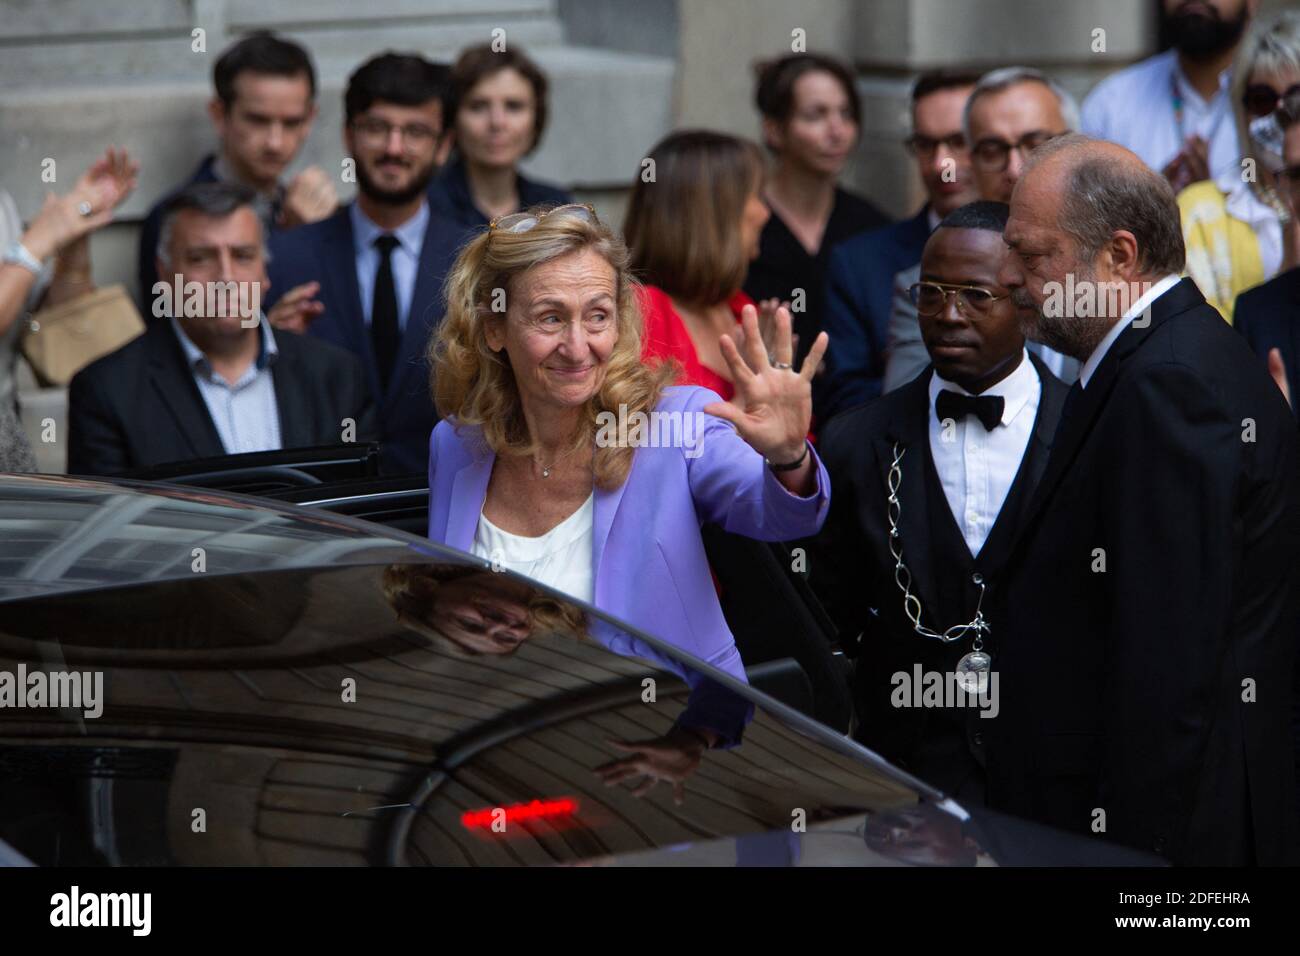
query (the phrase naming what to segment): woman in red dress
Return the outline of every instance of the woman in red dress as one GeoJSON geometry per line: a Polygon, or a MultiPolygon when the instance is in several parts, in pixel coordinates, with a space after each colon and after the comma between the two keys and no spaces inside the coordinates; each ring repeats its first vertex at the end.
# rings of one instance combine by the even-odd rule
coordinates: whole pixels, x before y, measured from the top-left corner
{"type": "MultiPolygon", "coordinates": [[[[676,360],[683,370],[677,383],[708,387],[728,401],[734,389],[719,347],[720,336],[728,333],[739,345],[741,308],[755,302],[740,289],[750,261],[758,255],[760,235],[770,213],[761,198],[765,161],[757,144],[728,135],[705,131],[683,131],[670,135],[653,149],[647,171],[635,184],[624,225],[633,270],[645,284],[640,300],[643,314],[643,358],[648,361],[676,360]]],[[[760,304],[760,326],[770,328],[778,303],[773,300],[760,304]]]]}

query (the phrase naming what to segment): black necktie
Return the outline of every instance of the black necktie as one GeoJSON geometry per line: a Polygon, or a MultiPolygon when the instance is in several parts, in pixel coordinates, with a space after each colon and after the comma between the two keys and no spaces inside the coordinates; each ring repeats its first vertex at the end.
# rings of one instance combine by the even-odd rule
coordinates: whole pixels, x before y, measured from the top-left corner
{"type": "Polygon", "coordinates": [[[391,234],[384,234],[374,239],[374,245],[379,253],[379,263],[377,267],[372,301],[371,322],[371,337],[378,368],[381,388],[385,391],[397,357],[400,340],[397,299],[392,268],[392,250],[399,245],[399,240],[391,234]]]}
{"type": "Polygon", "coordinates": [[[970,396],[944,389],[937,394],[935,405],[936,416],[941,422],[948,419],[959,421],[969,414],[974,414],[989,432],[994,429],[1001,420],[1005,403],[1003,396],[970,396]]]}

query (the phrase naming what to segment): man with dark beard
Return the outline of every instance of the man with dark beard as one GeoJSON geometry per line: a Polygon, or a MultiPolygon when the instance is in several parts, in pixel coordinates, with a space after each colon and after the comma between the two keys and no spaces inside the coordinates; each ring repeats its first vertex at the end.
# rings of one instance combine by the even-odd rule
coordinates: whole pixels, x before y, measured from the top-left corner
{"type": "Polygon", "coordinates": [[[987,730],[988,805],[999,810],[1148,850],[1185,865],[1294,864],[1298,842],[1290,716],[1300,593],[1300,449],[1291,413],[1267,371],[1182,272],[1185,254],[1177,204],[1168,183],[1122,146],[1072,134],[1038,147],[1014,190],[1004,239],[1011,250],[998,275],[999,284],[1038,307],[1025,332],[1082,361],[1080,376],[1066,401],[1049,459],[1005,570],[1006,625],[991,641],[992,670],[1000,675],[1001,713],[987,730]]]}
{"type": "Polygon", "coordinates": [[[1230,101],[1231,65],[1237,46],[1257,6],[1257,0],[1162,0],[1163,29],[1173,48],[1110,76],[1095,87],[1082,105],[1082,132],[1123,145],[1134,152],[1153,169],[1160,171],[1177,192],[1191,183],[1207,179],[1238,163],[1242,154],[1230,101]]]}
{"type": "Polygon", "coordinates": [[[385,53],[366,62],[351,75],[345,95],[345,142],[358,188],[356,199],[322,222],[278,235],[271,245],[271,289],[288,290],[280,301],[270,303],[278,327],[307,332],[354,351],[363,361],[379,415],[382,468],[389,474],[426,473],[429,437],[436,420],[428,383],[427,344],[443,313],[441,285],[464,235],[464,228],[431,212],[426,197],[427,187],[445,153],[443,114],[447,69],[416,56],[385,53]]]}

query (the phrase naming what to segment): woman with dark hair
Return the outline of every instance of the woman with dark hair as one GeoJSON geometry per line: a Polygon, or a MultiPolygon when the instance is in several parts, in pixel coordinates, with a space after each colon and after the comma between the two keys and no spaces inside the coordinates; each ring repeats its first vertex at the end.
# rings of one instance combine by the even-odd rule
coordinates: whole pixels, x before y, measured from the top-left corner
{"type": "Polygon", "coordinates": [[[536,64],[516,48],[495,52],[489,44],[464,50],[451,69],[444,127],[454,134],[455,153],[451,161],[430,187],[429,196],[433,210],[466,226],[486,226],[492,219],[540,204],[563,204],[573,201],[561,188],[528,179],[518,172],[517,164],[540,144],[548,116],[548,80],[536,64]]]}
{"type": "MultiPolygon", "coordinates": [[[[740,287],[751,261],[758,255],[759,237],[769,214],[760,196],[765,174],[763,154],[755,143],[709,130],[672,133],[649,153],[655,175],[637,178],[625,217],[624,230],[633,273],[643,282],[640,303],[644,321],[643,355],[648,361],[674,359],[681,368],[677,383],[708,388],[728,399],[733,393],[732,377],[719,346],[722,336],[742,337],[741,310],[754,302],[740,287]]],[[[768,341],[777,302],[773,300],[761,306],[760,325],[768,341]]]]}
{"type": "Polygon", "coordinates": [[[791,303],[797,344],[796,357],[802,357],[823,323],[823,289],[832,246],[851,235],[889,223],[888,217],[863,198],[838,186],[838,178],[858,142],[862,109],[849,68],[833,58],[807,53],[787,56],[764,66],[759,75],[755,101],[762,118],[764,142],[777,159],[763,196],[772,214],[762,233],[758,258],[751,264],[743,289],[755,299],[775,298],[791,303]]]}

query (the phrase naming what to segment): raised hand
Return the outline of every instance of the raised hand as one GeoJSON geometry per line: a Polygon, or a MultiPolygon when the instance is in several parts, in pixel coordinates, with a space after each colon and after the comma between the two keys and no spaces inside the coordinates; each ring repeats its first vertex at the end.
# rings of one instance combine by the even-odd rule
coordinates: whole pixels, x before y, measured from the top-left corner
{"type": "Polygon", "coordinates": [[[731,422],[742,439],[771,462],[782,463],[797,460],[802,455],[812,416],[811,380],[827,347],[828,338],[825,332],[819,334],[798,372],[791,367],[793,356],[792,323],[789,311],[783,307],[776,309],[773,360],[769,359],[758,328],[758,314],[755,306],[747,305],[742,311],[742,326],[744,330],[744,357],[730,336],[723,335],[718,344],[731,372],[735,391],[732,401],[711,403],[703,411],[731,422]]]}
{"type": "Polygon", "coordinates": [[[631,755],[599,766],[594,770],[607,786],[613,786],[626,780],[638,777],[644,778],[631,792],[636,797],[644,796],[660,781],[672,783],[675,804],[682,805],[685,795],[685,782],[698,767],[705,749],[703,743],[689,734],[673,733],[667,736],[637,742],[613,740],[607,741],[613,746],[631,755]]]}
{"type": "Polygon", "coordinates": [[[131,161],[127,152],[110,147],[82,175],[66,195],[48,194],[41,209],[31,222],[22,239],[24,245],[39,259],[45,259],[111,221],[115,209],[135,188],[138,165],[131,161]]]}
{"type": "Polygon", "coordinates": [[[281,225],[287,228],[319,221],[331,215],[338,206],[338,197],[333,183],[328,174],[318,166],[311,166],[299,173],[289,184],[285,194],[281,216],[281,225]]]}
{"type": "Polygon", "coordinates": [[[304,333],[312,321],[325,311],[324,304],[313,299],[320,287],[319,282],[312,281],[300,285],[288,291],[267,314],[268,321],[276,328],[297,333],[304,333]]]}

